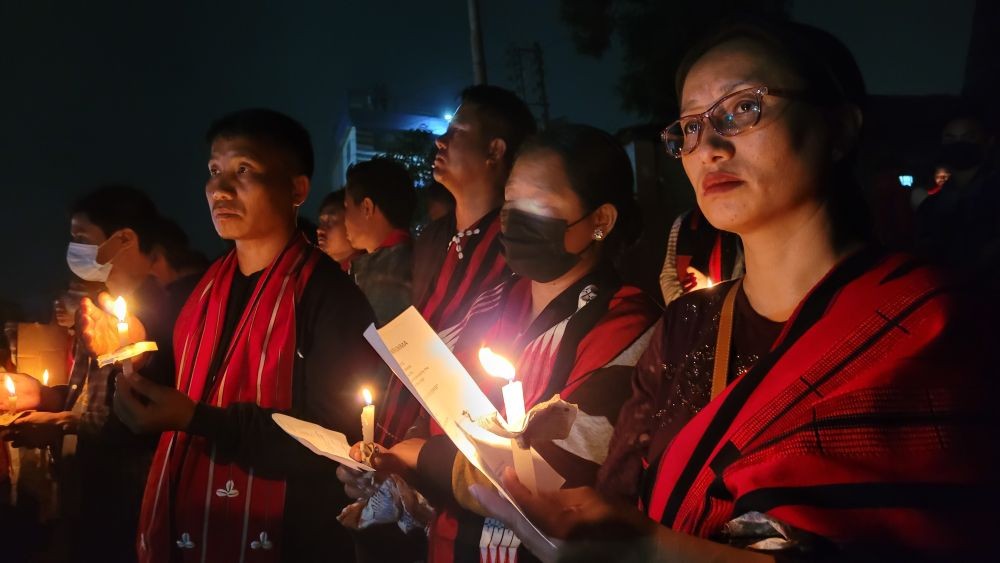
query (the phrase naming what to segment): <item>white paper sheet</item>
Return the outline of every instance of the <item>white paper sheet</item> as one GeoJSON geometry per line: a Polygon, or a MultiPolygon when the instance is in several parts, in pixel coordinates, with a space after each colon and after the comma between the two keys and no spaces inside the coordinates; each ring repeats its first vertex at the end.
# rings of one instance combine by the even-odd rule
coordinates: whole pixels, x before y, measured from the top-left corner
{"type": "MultiPolygon", "coordinates": [[[[497,410],[457,359],[415,308],[411,307],[380,329],[370,326],[364,335],[376,351],[472,464],[479,469],[508,500],[512,500],[500,484],[500,475],[505,467],[514,467],[509,438],[501,438],[476,425],[474,421],[497,410]]],[[[557,490],[565,481],[548,463],[532,450],[538,490],[557,490]]]]}
{"type": "Polygon", "coordinates": [[[323,456],[356,470],[365,471],[375,471],[370,466],[356,461],[350,457],[350,448],[345,435],[310,422],[305,421],[279,413],[273,413],[272,418],[280,428],[318,455],[323,456]]]}

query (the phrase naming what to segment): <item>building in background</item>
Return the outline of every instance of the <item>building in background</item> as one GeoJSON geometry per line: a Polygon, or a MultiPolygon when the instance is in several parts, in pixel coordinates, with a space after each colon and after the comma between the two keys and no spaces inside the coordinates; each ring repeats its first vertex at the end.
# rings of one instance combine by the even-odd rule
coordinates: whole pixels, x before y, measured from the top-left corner
{"type": "Polygon", "coordinates": [[[347,169],[353,164],[370,160],[377,155],[385,155],[401,161],[411,171],[418,188],[424,187],[429,181],[430,164],[433,160],[434,139],[446,131],[450,116],[400,112],[392,110],[384,87],[377,87],[370,90],[348,92],[347,106],[336,125],[333,164],[333,185],[337,187],[345,185],[347,169]]]}

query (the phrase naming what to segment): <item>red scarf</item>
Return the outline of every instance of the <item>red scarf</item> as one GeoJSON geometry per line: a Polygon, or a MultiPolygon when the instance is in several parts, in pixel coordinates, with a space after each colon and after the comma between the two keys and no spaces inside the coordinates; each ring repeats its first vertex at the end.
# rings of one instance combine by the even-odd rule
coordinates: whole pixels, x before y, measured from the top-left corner
{"type": "MultiPolygon", "coordinates": [[[[531,281],[523,278],[515,278],[480,296],[473,304],[468,315],[460,324],[440,333],[494,405],[502,405],[501,381],[485,373],[478,359],[479,347],[489,346],[497,352],[513,360],[518,378],[524,384],[525,406],[529,408],[557,393],[566,397],[638,340],[660,317],[660,308],[639,289],[612,282],[594,284],[584,279],[559,296],[528,326],[531,307],[531,281]]],[[[463,526],[475,525],[481,527],[481,522],[463,522],[455,512],[441,506],[430,531],[429,562],[450,563],[462,558],[455,555],[456,541],[463,526]]],[[[432,433],[440,434],[441,430],[432,423],[432,433]]],[[[480,537],[478,530],[473,530],[474,537],[480,537]]]]}
{"type": "MultiPolygon", "coordinates": [[[[295,307],[321,254],[310,247],[304,237],[296,236],[262,274],[238,323],[215,379],[209,371],[218,346],[232,282],[238,265],[235,250],[213,264],[196,287],[177,320],[174,333],[178,388],[197,401],[205,400],[211,406],[224,407],[237,402],[252,402],[264,408],[287,410],[292,406],[292,376],[296,344],[295,307]]],[[[213,445],[203,438],[182,432],[163,433],[149,473],[140,517],[138,547],[140,562],[151,563],[174,561],[279,561],[286,482],[255,476],[254,470],[217,457],[213,445]]]]}
{"type": "Polygon", "coordinates": [[[376,251],[380,249],[389,248],[410,241],[411,237],[409,231],[402,229],[393,229],[379,245],[376,251]]]}
{"type": "Polygon", "coordinates": [[[844,545],[849,544],[920,550],[943,549],[966,545],[988,518],[970,518],[962,507],[976,482],[986,482],[966,445],[977,436],[976,415],[965,408],[981,389],[974,361],[946,343],[956,325],[953,298],[931,270],[902,255],[880,258],[870,251],[846,259],[811,291],[788,322],[772,351],[704,408],[678,434],[661,459],[646,510],[650,517],[673,529],[702,537],[719,536],[729,520],[751,511],[763,512],[786,524],[844,545]]]}
{"type": "MultiPolygon", "coordinates": [[[[467,230],[479,232],[471,236],[463,237],[461,243],[463,256],[459,258],[458,247],[451,243],[445,250],[443,262],[431,292],[424,303],[415,303],[425,319],[436,330],[455,325],[465,317],[473,300],[483,292],[496,286],[510,274],[501,251],[499,212],[493,211],[467,230]]],[[[380,424],[378,441],[388,447],[401,440],[418,419],[422,411],[420,405],[397,378],[392,378],[389,382],[383,407],[378,410],[384,417],[380,424]]]]}

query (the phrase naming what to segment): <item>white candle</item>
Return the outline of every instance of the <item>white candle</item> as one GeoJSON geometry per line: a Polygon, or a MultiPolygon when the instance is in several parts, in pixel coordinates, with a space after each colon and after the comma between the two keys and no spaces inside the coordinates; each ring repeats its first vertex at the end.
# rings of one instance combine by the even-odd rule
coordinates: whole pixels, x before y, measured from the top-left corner
{"type": "Polygon", "coordinates": [[[5,375],[5,386],[9,396],[8,401],[8,408],[9,412],[16,412],[17,399],[16,388],[13,380],[9,375],[5,375]]]}
{"type": "MultiPolygon", "coordinates": [[[[128,333],[129,327],[127,321],[127,306],[123,297],[119,296],[114,303],[114,314],[118,320],[117,328],[118,330],[119,346],[122,347],[128,345],[128,333]]],[[[123,373],[127,376],[132,375],[132,361],[130,358],[122,361],[123,373]]]]}
{"type": "Polygon", "coordinates": [[[511,381],[502,387],[502,392],[504,403],[507,423],[509,428],[514,431],[518,431],[522,430],[526,413],[525,409],[522,383],[518,381],[511,381]]]}
{"type": "Polygon", "coordinates": [[[362,394],[366,403],[362,410],[361,418],[363,442],[366,446],[374,443],[374,406],[372,403],[372,395],[368,389],[364,387],[362,394]]]}
{"type": "MultiPolygon", "coordinates": [[[[9,502],[11,506],[17,506],[17,493],[19,477],[20,463],[19,457],[20,453],[18,449],[13,447],[10,443],[6,443],[7,452],[10,463],[10,482],[9,502]]],[[[4,383],[9,397],[9,412],[15,412],[17,403],[16,387],[12,378],[6,374],[4,383]]]]}
{"type": "MultiPolygon", "coordinates": [[[[526,414],[522,383],[515,380],[515,370],[512,364],[504,358],[492,352],[490,348],[484,347],[479,350],[479,359],[485,370],[492,376],[505,379],[509,382],[501,388],[506,416],[505,417],[509,431],[521,432],[523,428],[526,414]]],[[[515,439],[511,439],[511,446],[515,471],[520,481],[534,493],[537,493],[534,464],[530,448],[522,449],[515,439]]]]}

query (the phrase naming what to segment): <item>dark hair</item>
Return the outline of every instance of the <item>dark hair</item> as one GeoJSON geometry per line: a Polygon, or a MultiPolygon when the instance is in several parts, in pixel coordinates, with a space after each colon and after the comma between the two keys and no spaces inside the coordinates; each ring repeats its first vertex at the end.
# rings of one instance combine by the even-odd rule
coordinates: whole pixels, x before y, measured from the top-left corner
{"type": "Polygon", "coordinates": [[[347,183],[345,189],[348,195],[356,204],[369,197],[375,206],[379,208],[392,226],[402,229],[408,228],[416,206],[417,195],[410,175],[402,164],[385,157],[377,157],[372,160],[355,164],[350,167],[346,174],[347,183]]]}
{"type": "Polygon", "coordinates": [[[273,110],[261,108],[254,108],[237,111],[226,115],[211,124],[206,134],[206,140],[211,145],[217,138],[226,138],[243,137],[270,144],[271,146],[287,153],[293,159],[292,168],[295,172],[311,178],[314,170],[314,154],[309,134],[303,125],[286,115],[273,110]]]}
{"type": "Polygon", "coordinates": [[[987,138],[994,134],[994,125],[989,119],[985,109],[980,105],[964,100],[948,114],[947,118],[941,125],[942,130],[954,121],[969,121],[977,124],[987,138]]]}
{"type": "Polygon", "coordinates": [[[618,216],[614,228],[605,240],[606,256],[612,258],[625,246],[636,241],[641,231],[641,219],[633,193],[634,176],[631,163],[623,147],[612,135],[594,127],[578,124],[562,124],[544,130],[529,138],[522,147],[518,157],[538,152],[551,151],[558,155],[562,161],[572,190],[579,198],[587,212],[592,212],[605,203],[610,204],[617,208],[618,216]]]}
{"type": "MultiPolygon", "coordinates": [[[[778,62],[801,79],[809,99],[833,118],[846,107],[865,108],[866,92],[863,77],[851,52],[837,39],[827,32],[814,27],[789,21],[763,18],[749,18],[725,23],[689,49],[679,65],[675,81],[676,92],[679,100],[688,73],[697,61],[713,48],[735,39],[750,40],[768,49],[778,62]]],[[[857,173],[859,141],[833,168],[827,199],[834,228],[834,243],[840,246],[859,239],[864,241],[873,240],[872,220],[857,173]]]]}
{"type": "Polygon", "coordinates": [[[321,200],[319,208],[320,214],[326,208],[335,206],[341,211],[343,211],[346,190],[343,188],[330,192],[321,200]]]}
{"type": "Polygon", "coordinates": [[[473,105],[480,119],[484,133],[488,140],[500,138],[506,143],[505,163],[508,167],[512,166],[516,154],[526,138],[536,132],[537,126],[534,117],[526,104],[513,92],[496,86],[484,85],[473,85],[462,90],[460,97],[463,105],[473,105]]]}
{"type": "Polygon", "coordinates": [[[155,205],[145,193],[133,187],[122,185],[108,185],[96,189],[74,202],[70,209],[70,215],[83,214],[108,237],[117,231],[128,228],[134,231],[139,239],[139,248],[144,253],[148,253],[153,246],[160,217],[155,205]]]}
{"type": "Polygon", "coordinates": [[[171,267],[176,270],[189,269],[206,269],[209,263],[205,255],[191,247],[188,237],[181,227],[174,221],[165,217],[161,217],[157,224],[157,228],[154,238],[154,244],[162,249],[164,258],[171,267]]]}

